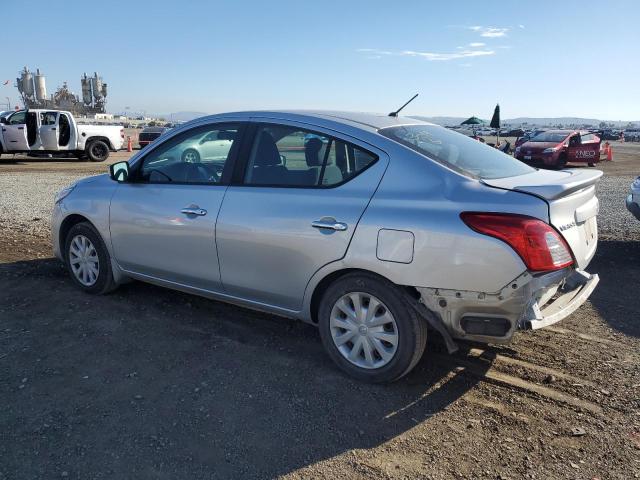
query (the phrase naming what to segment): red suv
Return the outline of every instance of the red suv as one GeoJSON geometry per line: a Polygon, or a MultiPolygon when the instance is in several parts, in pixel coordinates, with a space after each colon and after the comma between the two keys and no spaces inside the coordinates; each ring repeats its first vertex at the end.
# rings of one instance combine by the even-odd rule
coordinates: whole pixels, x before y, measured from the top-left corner
{"type": "Polygon", "coordinates": [[[586,163],[591,166],[600,161],[600,138],[596,135],[587,131],[565,130],[549,130],[539,134],[516,148],[514,156],[519,160],[529,164],[547,167],[564,168],[567,163],[586,163]]]}

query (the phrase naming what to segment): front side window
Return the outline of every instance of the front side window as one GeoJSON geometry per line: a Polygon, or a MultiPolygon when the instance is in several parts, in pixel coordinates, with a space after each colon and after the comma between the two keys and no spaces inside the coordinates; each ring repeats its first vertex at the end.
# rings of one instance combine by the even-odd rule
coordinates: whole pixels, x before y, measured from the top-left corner
{"type": "Polygon", "coordinates": [[[8,123],[10,125],[14,125],[25,124],[26,122],[26,112],[22,111],[14,114],[9,118],[8,123]]]}
{"type": "Polygon", "coordinates": [[[292,187],[329,187],[341,184],[355,176],[377,160],[376,156],[351,144],[326,135],[292,127],[277,125],[262,125],[257,130],[246,171],[244,183],[248,185],[262,185],[292,187]]]}
{"type": "Polygon", "coordinates": [[[440,126],[419,124],[384,128],[379,133],[423,155],[449,167],[463,174],[477,178],[490,179],[509,177],[525,174],[536,170],[492,147],[483,144],[462,134],[454,132],[440,126]]]}
{"type": "Polygon", "coordinates": [[[233,148],[237,141],[239,129],[238,125],[217,125],[197,128],[171,139],[150,152],[144,159],[136,178],[138,182],[155,183],[179,183],[216,184],[221,182],[222,175],[233,148]]]}

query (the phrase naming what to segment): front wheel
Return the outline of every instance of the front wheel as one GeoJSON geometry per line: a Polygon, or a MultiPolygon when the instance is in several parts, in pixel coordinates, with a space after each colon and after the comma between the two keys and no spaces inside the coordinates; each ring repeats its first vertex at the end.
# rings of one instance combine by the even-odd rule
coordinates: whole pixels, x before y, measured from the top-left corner
{"type": "Polygon", "coordinates": [[[342,370],[359,380],[374,383],[379,383],[395,381],[410,372],[422,356],[426,345],[427,325],[406,302],[401,289],[395,285],[377,276],[365,273],[345,275],[331,285],[324,294],[319,309],[319,325],[322,342],[330,357],[342,370]]]}
{"type": "Polygon", "coordinates": [[[195,149],[189,148],[184,151],[181,156],[182,162],[189,163],[199,163],[201,159],[199,152],[195,149]]]}
{"type": "Polygon", "coordinates": [[[105,294],[112,290],[116,287],[112,271],[109,253],[100,235],[90,223],[84,222],[75,225],[71,228],[65,240],[65,263],[74,283],[87,293],[98,294],[105,294]]]}
{"type": "Polygon", "coordinates": [[[86,149],[86,152],[90,160],[94,162],[101,162],[106,160],[109,156],[109,147],[104,141],[100,140],[95,140],[90,142],[86,149]]]}

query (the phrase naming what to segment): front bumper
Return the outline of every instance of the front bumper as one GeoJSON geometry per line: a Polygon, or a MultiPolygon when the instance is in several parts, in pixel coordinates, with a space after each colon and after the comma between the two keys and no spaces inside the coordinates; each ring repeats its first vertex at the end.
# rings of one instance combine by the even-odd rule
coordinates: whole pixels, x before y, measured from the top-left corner
{"type": "Polygon", "coordinates": [[[439,317],[444,326],[453,338],[488,343],[508,343],[518,329],[538,329],[557,323],[571,314],[587,300],[597,285],[600,277],[576,269],[569,268],[542,274],[524,273],[497,292],[492,293],[448,290],[427,288],[418,288],[422,303],[439,317]]]}
{"type": "Polygon", "coordinates": [[[633,200],[633,195],[629,194],[626,199],[626,207],[629,212],[633,214],[636,219],[640,220],[640,205],[633,200]]]}

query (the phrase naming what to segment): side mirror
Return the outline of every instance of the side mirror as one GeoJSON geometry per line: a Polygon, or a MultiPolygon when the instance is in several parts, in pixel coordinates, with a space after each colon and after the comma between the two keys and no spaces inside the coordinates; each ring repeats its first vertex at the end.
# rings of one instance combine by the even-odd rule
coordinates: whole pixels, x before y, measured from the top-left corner
{"type": "Polygon", "coordinates": [[[0,117],[0,124],[6,124],[7,122],[7,118],[3,116],[4,117],[0,117]]]}
{"type": "Polygon", "coordinates": [[[110,175],[111,179],[119,183],[123,183],[127,181],[129,177],[129,165],[127,161],[118,162],[113,164],[109,167],[110,171],[110,175]]]}

